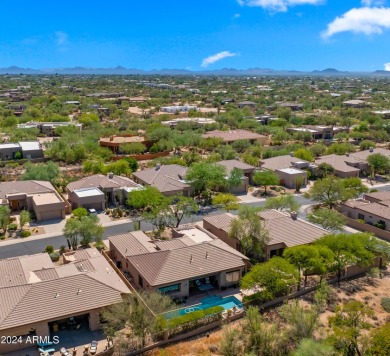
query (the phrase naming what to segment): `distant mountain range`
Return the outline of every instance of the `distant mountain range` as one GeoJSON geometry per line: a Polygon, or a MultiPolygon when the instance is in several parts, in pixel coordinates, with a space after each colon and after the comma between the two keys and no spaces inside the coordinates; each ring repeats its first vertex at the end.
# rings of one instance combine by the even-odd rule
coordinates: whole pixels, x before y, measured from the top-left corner
{"type": "Polygon", "coordinates": [[[306,75],[317,76],[390,76],[390,71],[378,70],[371,72],[356,72],[340,71],[336,69],[330,68],[323,70],[306,71],[286,70],[276,70],[264,68],[254,68],[242,69],[226,68],[215,70],[206,70],[194,71],[182,69],[160,69],[144,70],[129,68],[118,66],[114,68],[89,68],[85,67],[63,68],[53,68],[41,69],[21,68],[16,66],[12,66],[7,68],[0,68],[0,75],[9,74],[51,75],[55,74],[64,75],[126,75],[204,75],[227,76],[263,76],[267,75],[272,76],[302,76],[306,75]]]}

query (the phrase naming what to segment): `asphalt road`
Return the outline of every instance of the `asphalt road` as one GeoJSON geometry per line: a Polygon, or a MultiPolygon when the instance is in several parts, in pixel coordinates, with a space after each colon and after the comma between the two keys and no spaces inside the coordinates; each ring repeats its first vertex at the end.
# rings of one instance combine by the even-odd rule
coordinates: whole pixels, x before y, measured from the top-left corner
{"type": "MultiPolygon", "coordinates": [[[[59,232],[58,236],[49,237],[37,240],[26,240],[21,243],[18,243],[2,246],[0,241],[0,259],[39,253],[43,251],[47,245],[52,245],[55,249],[59,249],[62,245],[67,246],[67,241],[61,232],[59,232]]],[[[105,240],[109,236],[128,232],[134,230],[133,222],[125,221],[124,223],[107,227],[104,236],[105,240]]],[[[183,219],[182,224],[201,221],[204,215],[194,215],[187,219],[183,219]]],[[[313,202],[298,195],[297,200],[302,205],[306,205],[313,204],[313,202]]],[[[145,231],[152,230],[152,224],[145,222],[141,222],[141,229],[145,231]]],[[[248,203],[245,205],[260,207],[264,205],[264,202],[248,203]]],[[[222,213],[222,211],[216,210],[207,215],[222,213]]],[[[231,213],[236,214],[236,210],[231,213]]]]}

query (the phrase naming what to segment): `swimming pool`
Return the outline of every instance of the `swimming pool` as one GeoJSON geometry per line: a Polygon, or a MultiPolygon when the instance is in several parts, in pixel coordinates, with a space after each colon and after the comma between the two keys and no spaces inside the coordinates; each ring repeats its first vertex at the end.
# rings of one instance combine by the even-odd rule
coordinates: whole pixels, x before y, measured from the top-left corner
{"type": "Polygon", "coordinates": [[[235,307],[238,308],[242,308],[242,304],[236,297],[232,296],[226,297],[224,298],[220,296],[213,296],[211,297],[207,297],[202,299],[200,304],[197,304],[192,306],[179,309],[165,314],[165,318],[171,318],[176,317],[190,313],[199,310],[204,310],[216,306],[222,306],[226,310],[231,309],[235,307]]]}

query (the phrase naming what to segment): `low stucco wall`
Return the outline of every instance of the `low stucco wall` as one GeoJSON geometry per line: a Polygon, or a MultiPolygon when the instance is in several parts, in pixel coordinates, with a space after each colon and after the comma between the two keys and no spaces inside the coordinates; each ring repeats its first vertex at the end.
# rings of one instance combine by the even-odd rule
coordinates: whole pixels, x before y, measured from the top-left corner
{"type": "Polygon", "coordinates": [[[390,242],[390,232],[385,230],[380,229],[374,226],[368,224],[364,224],[357,221],[348,217],[346,217],[347,221],[347,225],[358,230],[366,232],[370,232],[374,234],[376,236],[389,242],[390,242]]]}

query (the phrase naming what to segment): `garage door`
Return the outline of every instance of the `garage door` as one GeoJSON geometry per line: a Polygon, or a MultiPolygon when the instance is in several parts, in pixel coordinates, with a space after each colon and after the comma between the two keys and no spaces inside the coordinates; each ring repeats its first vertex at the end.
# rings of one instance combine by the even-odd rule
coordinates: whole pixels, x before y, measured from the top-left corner
{"type": "Polygon", "coordinates": [[[39,215],[41,215],[41,220],[62,219],[62,210],[54,210],[52,211],[43,212],[39,215]]]}

